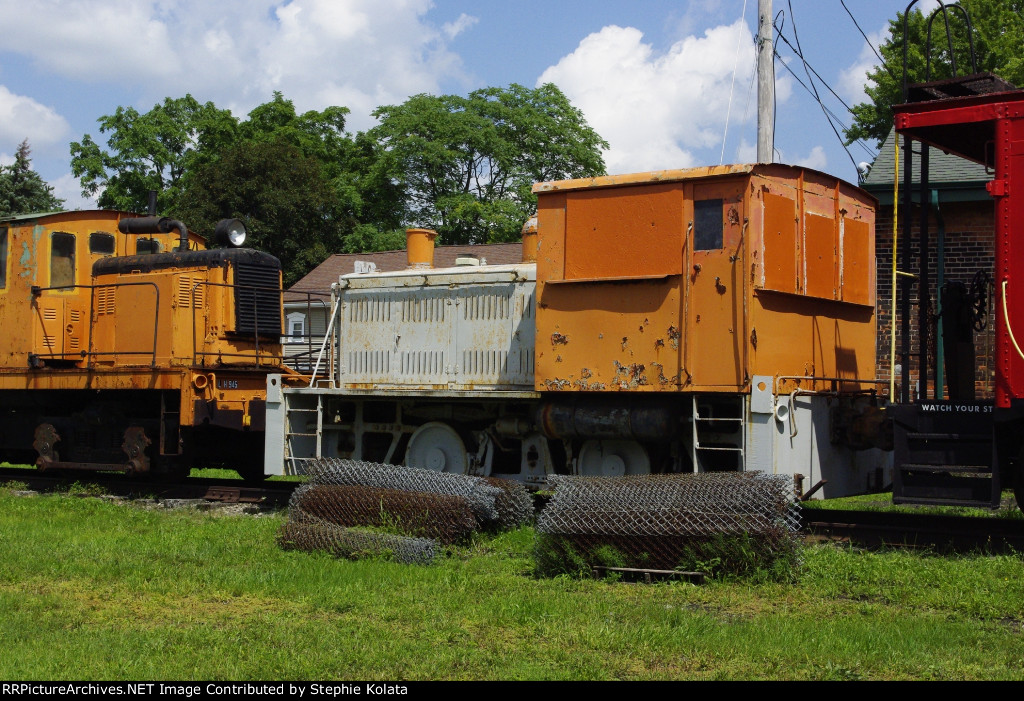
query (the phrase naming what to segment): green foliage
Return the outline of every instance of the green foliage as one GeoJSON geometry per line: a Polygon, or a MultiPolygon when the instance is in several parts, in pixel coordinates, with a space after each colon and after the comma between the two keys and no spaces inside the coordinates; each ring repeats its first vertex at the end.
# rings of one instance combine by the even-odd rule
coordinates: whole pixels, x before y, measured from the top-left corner
{"type": "Polygon", "coordinates": [[[536,181],[599,175],[605,171],[600,149],[609,145],[587,124],[583,116],[552,83],[533,90],[512,83],[507,89],[490,88],[474,91],[468,97],[415,95],[401,105],[379,107],[374,113],[381,123],[367,134],[383,150],[372,172],[376,177],[394,182],[402,193],[407,223],[437,229],[444,244],[497,242],[518,240],[522,225],[535,208],[536,199],[529,190],[536,181]]]}
{"type": "Polygon", "coordinates": [[[537,200],[529,190],[535,181],[594,175],[604,172],[600,149],[608,146],[553,84],[533,90],[514,85],[475,91],[469,97],[417,95],[400,106],[380,107],[375,113],[382,123],[372,131],[352,136],[344,130],[349,109],[337,106],[300,114],[279,91],[240,120],[210,103],[200,104],[191,96],[168,98],[145,113],[124,106],[99,119],[100,132],[107,135],[107,151],[88,135],[71,144],[72,169],[87,196],[99,195],[100,207],[140,212],[146,210],[149,190],[158,191],[158,211],[184,221],[193,231],[210,233],[221,218],[241,218],[250,233],[250,245],[274,254],[283,262],[285,285],[291,285],[332,253],[403,249],[406,226],[428,225],[438,229],[444,243],[516,241],[537,200]]]}
{"type": "Polygon", "coordinates": [[[342,246],[346,229],[351,227],[351,215],[341,204],[319,161],[308,156],[283,137],[265,140],[244,139],[221,151],[216,160],[198,167],[190,173],[187,186],[176,209],[178,217],[202,231],[212,231],[218,220],[224,218],[238,218],[243,221],[251,238],[246,245],[273,254],[282,261],[285,286],[292,284],[342,246]]]}
{"type": "MultiPolygon", "coordinates": [[[[711,577],[729,580],[734,579],[761,582],[791,582],[799,572],[802,548],[799,540],[785,534],[718,533],[707,537],[680,539],[682,545],[675,570],[703,572],[711,577]]],[[[595,545],[584,547],[570,537],[542,533],[537,535],[535,554],[536,572],[542,576],[566,575],[588,577],[594,566],[640,568],[648,567],[648,554],[643,552],[626,553],[608,544],[599,544],[596,537],[590,539],[595,545]]]]}
{"type": "Polygon", "coordinates": [[[204,161],[211,153],[234,140],[238,125],[230,111],[217,108],[211,101],[201,104],[190,95],[180,98],[168,98],[145,113],[119,106],[113,114],[99,118],[100,132],[106,134],[109,151],[102,150],[89,134],[70,145],[72,174],[80,180],[83,196],[99,196],[99,207],[138,212],[146,212],[149,190],[158,192],[158,211],[167,212],[177,203],[183,177],[189,168],[204,161]]]}
{"type": "Polygon", "coordinates": [[[710,576],[729,579],[736,578],[767,582],[781,582],[792,581],[798,573],[801,562],[801,545],[799,539],[784,536],[774,537],[744,533],[732,534],[718,533],[705,540],[693,539],[686,546],[676,569],[704,572],[710,576]]]}
{"type": "Polygon", "coordinates": [[[0,216],[55,211],[62,209],[63,201],[53,195],[53,188],[46,183],[37,172],[31,168],[31,150],[27,138],[19,146],[15,155],[15,163],[0,169],[0,216]]]}
{"type": "MultiPolygon", "coordinates": [[[[960,0],[960,4],[969,14],[974,30],[974,40],[978,71],[993,72],[1014,85],[1024,85],[1024,0],[960,0]]],[[[853,106],[854,122],[845,133],[848,144],[856,139],[875,139],[880,145],[893,125],[892,105],[903,103],[902,91],[904,39],[903,15],[901,11],[890,23],[890,38],[879,47],[885,63],[869,72],[866,91],[871,101],[853,106]]],[[[932,47],[930,76],[927,70],[926,52],[928,31],[928,18],[915,8],[908,17],[907,84],[951,77],[954,60],[958,76],[972,73],[966,25],[960,12],[949,11],[949,22],[953,40],[953,56],[949,54],[942,14],[938,15],[932,24],[932,47]]]]}

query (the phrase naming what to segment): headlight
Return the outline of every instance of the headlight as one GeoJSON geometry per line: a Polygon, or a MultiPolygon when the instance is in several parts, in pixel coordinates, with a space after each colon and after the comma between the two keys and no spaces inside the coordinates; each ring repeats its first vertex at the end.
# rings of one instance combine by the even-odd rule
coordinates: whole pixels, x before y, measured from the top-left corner
{"type": "Polygon", "coordinates": [[[223,219],[218,222],[215,231],[215,240],[218,245],[232,247],[241,247],[245,241],[246,235],[245,227],[239,219],[223,219]]]}

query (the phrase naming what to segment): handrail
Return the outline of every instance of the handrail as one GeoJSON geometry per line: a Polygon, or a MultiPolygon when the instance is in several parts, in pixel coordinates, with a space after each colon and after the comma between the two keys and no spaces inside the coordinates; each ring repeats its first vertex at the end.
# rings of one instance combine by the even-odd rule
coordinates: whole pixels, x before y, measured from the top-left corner
{"type": "MultiPolygon", "coordinates": [[[[193,340],[192,359],[193,365],[198,365],[201,357],[204,363],[207,356],[216,356],[220,358],[252,358],[257,365],[261,365],[259,346],[259,338],[260,334],[258,314],[258,307],[256,295],[259,292],[270,292],[280,295],[282,290],[278,287],[247,285],[236,283],[220,283],[201,280],[193,284],[190,295],[191,301],[193,340]],[[196,303],[196,291],[202,286],[210,286],[230,288],[237,291],[242,290],[252,291],[253,297],[253,303],[254,321],[252,337],[255,345],[254,351],[250,353],[227,353],[220,351],[215,353],[197,350],[197,332],[196,311],[198,307],[196,303]]],[[[268,355],[268,359],[284,361],[283,353],[279,355],[268,355]]],[[[282,335],[280,327],[275,335],[279,341],[282,335]]],[[[249,337],[245,334],[239,333],[240,336],[249,337]]]]}
{"type": "Polygon", "coordinates": [[[156,368],[156,358],[159,327],[160,293],[159,287],[155,282],[143,281],[106,283],[98,285],[86,285],[82,284],[48,287],[31,286],[32,297],[38,297],[42,292],[75,289],[90,289],[89,318],[89,338],[86,351],[80,351],[76,353],[54,353],[44,354],[36,353],[31,355],[40,358],[55,358],[66,359],[73,356],[87,359],[86,369],[92,369],[92,360],[93,356],[122,355],[151,355],[150,367],[156,368]],[[154,316],[153,342],[151,351],[93,351],[92,346],[94,321],[93,316],[95,301],[95,290],[99,288],[116,288],[130,286],[150,286],[154,288],[156,296],[154,316]]]}
{"type": "Polygon", "coordinates": [[[339,296],[334,302],[329,321],[324,337],[310,381],[309,386],[313,387],[320,364],[329,339],[331,338],[331,334],[335,318],[341,301],[339,296]]]}

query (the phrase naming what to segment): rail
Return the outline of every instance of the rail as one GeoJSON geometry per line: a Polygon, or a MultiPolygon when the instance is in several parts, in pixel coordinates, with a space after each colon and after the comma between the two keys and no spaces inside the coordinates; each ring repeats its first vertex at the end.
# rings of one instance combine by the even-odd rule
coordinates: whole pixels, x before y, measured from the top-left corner
{"type": "Polygon", "coordinates": [[[326,297],[328,293],[312,292],[288,291],[288,295],[305,297],[305,318],[308,324],[309,331],[299,336],[293,336],[286,325],[285,330],[288,331],[282,344],[294,348],[301,345],[305,345],[305,350],[298,352],[293,352],[289,348],[284,354],[284,361],[287,366],[301,372],[308,372],[314,369],[315,363],[314,359],[322,352],[322,342],[330,333],[330,326],[324,334],[313,334],[313,308],[323,309],[325,320],[330,307],[322,297],[326,297]],[[297,343],[296,338],[300,339],[297,343]]]}
{"type": "Polygon", "coordinates": [[[39,297],[44,292],[77,289],[90,289],[90,295],[88,325],[89,330],[87,347],[85,351],[54,353],[43,354],[39,353],[31,354],[32,358],[44,359],[48,358],[66,360],[73,358],[83,358],[87,359],[86,368],[91,370],[93,357],[124,355],[151,355],[150,367],[155,367],[159,326],[160,292],[156,283],[144,281],[109,283],[98,285],[70,285],[49,287],[31,286],[31,293],[34,298],[39,297]],[[123,351],[119,350],[105,351],[93,351],[93,330],[95,324],[93,314],[95,307],[95,296],[96,289],[127,287],[132,286],[150,286],[154,289],[156,297],[153,318],[153,339],[151,351],[123,351]]]}

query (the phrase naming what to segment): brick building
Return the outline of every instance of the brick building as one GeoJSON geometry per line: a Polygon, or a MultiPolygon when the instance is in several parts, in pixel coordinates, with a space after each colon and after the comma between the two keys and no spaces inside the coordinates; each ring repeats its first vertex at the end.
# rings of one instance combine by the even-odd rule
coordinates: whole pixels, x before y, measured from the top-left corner
{"type": "MultiPolygon", "coordinates": [[[[992,352],[994,320],[992,286],[977,278],[979,271],[986,271],[990,281],[994,263],[994,204],[985,187],[992,177],[983,166],[932,148],[929,152],[929,182],[930,200],[929,225],[930,249],[928,261],[931,284],[928,397],[934,397],[935,380],[943,387],[948,386],[945,369],[934,370],[937,356],[942,361],[940,310],[940,290],[943,284],[960,282],[970,290],[972,285],[984,288],[985,300],[983,330],[974,332],[975,356],[975,392],[978,399],[992,397],[993,387],[989,364],[992,352]]],[[[878,345],[877,350],[877,377],[889,380],[892,332],[895,327],[896,340],[897,394],[901,369],[900,346],[899,288],[897,283],[896,325],[893,325],[892,283],[895,146],[895,132],[890,132],[870,170],[859,184],[879,199],[876,227],[878,345]]],[[[920,156],[913,157],[913,189],[915,204],[911,212],[905,212],[903,174],[905,149],[899,153],[900,185],[898,215],[898,236],[902,237],[905,217],[912,217],[913,268],[907,272],[916,273],[919,247],[919,209],[920,156]]],[[[916,395],[919,385],[918,363],[919,343],[917,285],[915,281],[912,292],[911,321],[911,392],[916,395]]],[[[914,143],[914,151],[921,145],[914,143]]]]}

